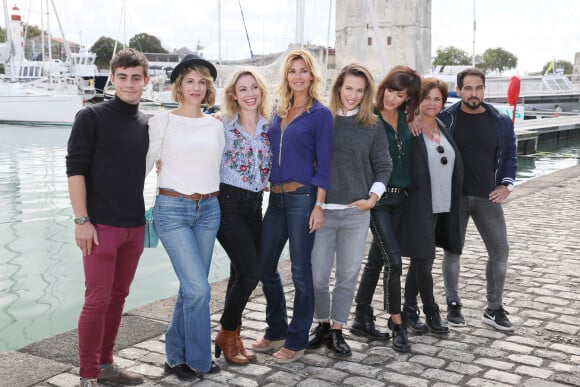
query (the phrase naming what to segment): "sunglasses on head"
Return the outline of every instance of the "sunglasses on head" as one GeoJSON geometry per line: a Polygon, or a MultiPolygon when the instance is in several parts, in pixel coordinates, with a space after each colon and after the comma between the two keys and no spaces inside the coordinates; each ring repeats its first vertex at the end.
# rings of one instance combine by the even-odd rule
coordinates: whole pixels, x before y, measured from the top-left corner
{"type": "MultiPolygon", "coordinates": [[[[442,156],[440,160],[440,161],[442,165],[447,165],[448,161],[449,160],[445,157],[447,156],[442,156]]],[[[439,145],[438,145],[436,149],[438,153],[443,154],[445,151],[443,146],[439,145]]]]}

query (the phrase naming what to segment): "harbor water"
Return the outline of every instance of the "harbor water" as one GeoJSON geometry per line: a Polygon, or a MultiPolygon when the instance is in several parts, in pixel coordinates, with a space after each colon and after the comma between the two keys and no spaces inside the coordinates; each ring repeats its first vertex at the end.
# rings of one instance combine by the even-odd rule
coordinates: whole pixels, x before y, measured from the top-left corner
{"type": "MultiPolygon", "coordinates": [[[[75,328],[83,299],[84,279],[80,252],[74,242],[73,216],[68,195],[65,168],[66,143],[71,127],[37,127],[0,125],[0,352],[17,349],[28,344],[75,328]]],[[[178,284],[165,251],[161,245],[154,249],[145,249],[125,308],[128,309],[177,294],[178,284]]],[[[540,150],[546,152],[534,157],[520,157],[517,183],[556,170],[578,164],[580,155],[580,140],[576,138],[570,142],[550,145],[540,150]]],[[[228,276],[229,260],[217,242],[210,274],[210,281],[218,281],[228,276]]],[[[155,187],[155,177],[152,173],[146,181],[145,198],[147,204],[152,203],[155,187]]]]}

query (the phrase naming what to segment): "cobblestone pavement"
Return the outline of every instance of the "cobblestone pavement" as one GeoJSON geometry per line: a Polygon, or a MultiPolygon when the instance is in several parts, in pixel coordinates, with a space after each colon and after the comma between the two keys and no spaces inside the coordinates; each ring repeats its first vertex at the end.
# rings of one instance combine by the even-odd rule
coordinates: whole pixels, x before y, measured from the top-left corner
{"type": "MultiPolygon", "coordinates": [[[[146,376],[145,386],[195,385],[200,386],[466,386],[547,386],[580,385],[580,165],[517,186],[505,207],[510,245],[509,273],[505,289],[505,307],[516,329],[513,334],[499,332],[481,322],[485,301],[485,265],[487,253],[475,228],[470,224],[462,264],[461,290],[467,327],[454,329],[446,336],[428,335],[418,336],[410,335],[412,350],[407,355],[393,351],[390,342],[371,342],[347,333],[346,338],[353,351],[352,358],[334,359],[325,347],[306,353],[298,362],[282,365],[274,363],[269,356],[260,354],[256,363],[246,366],[228,366],[222,358],[217,360],[223,371],[186,384],[163,373],[164,345],[162,332],[118,351],[116,361],[123,366],[146,376]]],[[[247,345],[262,335],[265,328],[265,299],[258,289],[247,306],[242,334],[247,345]]],[[[29,384],[43,386],[71,386],[78,383],[78,368],[75,359],[63,364],[56,356],[46,356],[46,362],[56,361],[63,369],[29,384]]],[[[148,320],[153,325],[160,324],[163,329],[169,319],[173,300],[169,299],[144,308],[133,309],[124,319],[136,318],[148,320]]],[[[445,318],[446,312],[442,283],[439,251],[434,269],[435,293],[445,318]]],[[[388,316],[382,309],[382,290],[379,286],[373,305],[377,314],[377,325],[385,330],[388,316]]],[[[292,305],[293,292],[286,262],[282,266],[288,305],[292,305]]],[[[217,302],[212,309],[212,322],[218,332],[221,300],[216,293],[217,302]]],[[[34,354],[33,347],[13,354],[19,356],[34,354]]],[[[212,293],[224,290],[215,285],[212,293]]],[[[74,345],[74,335],[68,341],[74,345]]],[[[0,365],[7,363],[0,358],[0,365]]]]}

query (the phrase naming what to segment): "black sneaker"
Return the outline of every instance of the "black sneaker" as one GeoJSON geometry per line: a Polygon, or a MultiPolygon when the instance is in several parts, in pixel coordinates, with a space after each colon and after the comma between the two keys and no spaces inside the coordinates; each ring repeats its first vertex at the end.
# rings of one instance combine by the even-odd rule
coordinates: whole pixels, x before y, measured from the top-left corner
{"type": "Polygon", "coordinates": [[[456,302],[452,302],[448,304],[447,312],[448,310],[447,317],[448,325],[454,327],[465,327],[466,325],[465,320],[463,316],[461,311],[462,305],[456,302]]]}
{"type": "Polygon", "coordinates": [[[510,332],[514,331],[514,328],[507,316],[508,312],[503,309],[503,307],[498,308],[500,309],[494,310],[487,308],[483,315],[482,320],[484,323],[494,327],[495,328],[502,331],[510,332]]]}

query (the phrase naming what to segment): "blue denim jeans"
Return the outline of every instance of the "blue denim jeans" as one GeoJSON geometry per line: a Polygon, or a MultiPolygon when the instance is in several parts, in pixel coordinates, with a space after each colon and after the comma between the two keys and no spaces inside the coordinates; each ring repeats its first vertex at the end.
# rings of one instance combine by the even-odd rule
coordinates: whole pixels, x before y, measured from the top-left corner
{"type": "MultiPolygon", "coordinates": [[[[462,196],[460,202],[460,229],[462,242],[464,243],[469,217],[471,217],[487,249],[488,257],[486,268],[487,294],[487,302],[490,309],[497,310],[502,306],[504,288],[507,271],[509,250],[506,225],[502,205],[494,203],[487,198],[471,196],[462,196]]],[[[461,303],[459,292],[460,260],[460,255],[445,251],[442,267],[446,297],[448,303],[454,302],[461,303]]]]}
{"type": "Polygon", "coordinates": [[[313,186],[304,186],[291,193],[270,193],[269,204],[263,221],[262,240],[259,256],[260,277],[267,302],[266,317],[268,327],[264,336],[267,340],[272,340],[286,338],[285,347],[294,351],[301,350],[307,347],[309,332],[312,322],[314,310],[314,297],[311,260],[311,254],[314,242],[315,233],[309,233],[309,219],[316,200],[317,188],[313,186]],[[278,270],[278,264],[281,253],[287,241],[289,242],[292,278],[295,290],[293,318],[288,326],[286,303],[283,287],[278,270]]]}
{"type": "Polygon", "coordinates": [[[315,320],[320,321],[330,321],[346,325],[352,304],[356,285],[365,249],[370,219],[370,211],[361,211],[355,207],[341,210],[324,210],[324,226],[316,232],[314,247],[312,253],[312,261],[315,296],[315,320]],[[335,279],[331,301],[330,288],[330,280],[332,268],[336,259],[335,279]]]}
{"type": "Polygon", "coordinates": [[[217,197],[195,201],[188,199],[158,195],[154,210],[155,225],[161,241],[169,256],[175,272],[179,280],[179,289],[171,321],[165,336],[167,363],[172,367],[186,363],[190,368],[202,372],[209,372],[212,359],[211,351],[210,298],[210,288],[208,277],[216,236],[220,223],[220,210],[217,197]]]}

